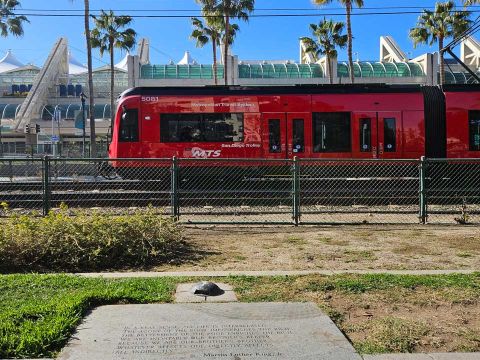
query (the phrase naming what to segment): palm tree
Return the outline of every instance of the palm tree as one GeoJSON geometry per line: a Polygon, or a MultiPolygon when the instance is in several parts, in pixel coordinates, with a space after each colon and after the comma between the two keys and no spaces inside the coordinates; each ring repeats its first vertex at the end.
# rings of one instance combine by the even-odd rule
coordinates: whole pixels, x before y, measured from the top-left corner
{"type": "MultiPolygon", "coordinates": [[[[249,17],[249,14],[253,12],[254,8],[255,0],[196,0],[202,7],[202,12],[205,17],[218,17],[221,13],[223,15],[224,27],[224,33],[229,35],[224,37],[231,40],[224,42],[224,69],[225,85],[228,85],[228,67],[227,63],[229,46],[233,44],[234,37],[231,33],[231,26],[230,19],[236,19],[248,21],[249,17]]],[[[236,30],[239,29],[237,24],[236,30]]]]}
{"type": "MultiPolygon", "coordinates": [[[[0,0],[0,33],[2,37],[6,37],[10,34],[19,37],[24,34],[23,25],[24,22],[29,22],[25,16],[15,16],[14,11],[16,7],[20,6],[20,2],[17,0],[0,0]]],[[[0,120],[0,157],[3,157],[2,131],[1,122],[1,118],[0,120]]]]}
{"type": "Polygon", "coordinates": [[[24,32],[23,27],[23,22],[29,22],[25,16],[15,16],[14,12],[15,8],[20,7],[20,2],[17,0],[0,0],[0,33],[2,37],[6,37],[11,34],[17,37],[23,36],[24,32]]]}
{"type": "Polygon", "coordinates": [[[480,0],[464,0],[464,6],[468,6],[478,4],[480,4],[480,0]]]}
{"type": "Polygon", "coordinates": [[[221,31],[219,28],[218,23],[211,21],[207,18],[205,26],[199,18],[191,18],[194,29],[190,37],[191,38],[196,40],[196,47],[204,47],[210,40],[212,44],[213,54],[213,68],[215,85],[219,84],[218,83],[217,74],[217,46],[218,46],[222,36],[221,31]]]}
{"type": "Polygon", "coordinates": [[[338,55],[336,47],[345,48],[348,41],[348,36],[342,34],[345,26],[343,22],[336,22],[331,19],[327,20],[325,19],[318,24],[310,24],[311,31],[316,40],[308,37],[303,37],[299,40],[303,41],[306,47],[305,51],[313,55],[314,59],[318,61],[319,55],[325,55],[327,59],[327,65],[329,76],[330,84],[333,84],[333,76],[331,63],[338,55]]]}
{"type": "MultiPolygon", "coordinates": [[[[350,79],[353,84],[354,81],[353,55],[352,42],[353,37],[352,35],[351,20],[351,16],[353,5],[355,5],[360,8],[363,7],[363,0],[338,0],[341,4],[345,6],[346,10],[346,19],[348,42],[348,46],[347,51],[348,55],[350,79]]],[[[335,0],[312,0],[315,4],[323,6],[329,4],[335,0]]]]}
{"type": "Polygon", "coordinates": [[[89,99],[89,109],[91,109],[89,119],[90,117],[90,157],[96,157],[96,140],[95,119],[94,112],[93,112],[95,100],[94,99],[93,74],[92,51],[91,41],[90,22],[89,0],[84,0],[84,29],[86,42],[87,52],[87,65],[88,77],[89,99]]]}
{"type": "Polygon", "coordinates": [[[111,125],[113,128],[113,122],[115,117],[114,98],[114,75],[115,71],[114,62],[114,48],[121,49],[128,51],[134,47],[136,42],[136,32],[130,28],[123,30],[126,27],[132,22],[132,18],[129,16],[116,16],[111,9],[108,13],[102,10],[99,16],[92,16],[96,26],[91,32],[91,42],[93,48],[98,48],[102,57],[107,50],[110,55],[110,95],[111,117],[111,125]]]}
{"type": "Polygon", "coordinates": [[[451,37],[457,37],[466,30],[471,22],[468,18],[471,13],[463,11],[454,11],[455,5],[453,1],[448,1],[444,3],[436,3],[434,11],[425,9],[419,17],[417,23],[416,27],[411,29],[409,35],[413,41],[415,48],[420,42],[431,46],[438,41],[440,61],[440,84],[444,84],[445,79],[444,68],[444,56],[442,50],[444,46],[444,39],[451,37]]]}

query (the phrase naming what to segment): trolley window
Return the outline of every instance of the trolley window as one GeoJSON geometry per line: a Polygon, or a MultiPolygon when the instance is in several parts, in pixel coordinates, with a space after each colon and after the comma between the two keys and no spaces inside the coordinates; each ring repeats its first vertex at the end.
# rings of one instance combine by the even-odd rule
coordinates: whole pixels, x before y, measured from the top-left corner
{"type": "Polygon", "coordinates": [[[304,135],[304,120],[302,119],[293,119],[293,139],[292,143],[293,147],[293,152],[296,153],[303,153],[304,151],[304,142],[305,144],[304,135]]]}
{"type": "Polygon", "coordinates": [[[119,136],[119,142],[139,142],[138,117],[138,109],[127,109],[123,111],[120,119],[119,136]]]}
{"type": "Polygon", "coordinates": [[[272,153],[280,153],[281,151],[281,128],[280,119],[270,119],[269,122],[269,152],[272,153]]]}
{"type": "Polygon", "coordinates": [[[350,113],[336,112],[338,113],[313,113],[313,142],[314,152],[351,152],[351,138],[350,113]]]}
{"type": "Polygon", "coordinates": [[[478,111],[469,111],[469,147],[470,151],[480,151],[480,111],[476,110],[478,111]]]}
{"type": "Polygon", "coordinates": [[[395,152],[396,150],[396,119],[394,118],[385,118],[384,121],[384,152],[395,152]]]}
{"type": "Polygon", "coordinates": [[[363,152],[370,152],[372,148],[371,147],[371,137],[372,133],[371,128],[371,119],[369,118],[362,118],[364,119],[360,119],[360,151],[363,152]]]}
{"type": "Polygon", "coordinates": [[[187,114],[162,114],[160,117],[160,142],[242,142],[244,133],[243,126],[243,114],[235,113],[224,113],[194,114],[191,113],[187,114]]]}

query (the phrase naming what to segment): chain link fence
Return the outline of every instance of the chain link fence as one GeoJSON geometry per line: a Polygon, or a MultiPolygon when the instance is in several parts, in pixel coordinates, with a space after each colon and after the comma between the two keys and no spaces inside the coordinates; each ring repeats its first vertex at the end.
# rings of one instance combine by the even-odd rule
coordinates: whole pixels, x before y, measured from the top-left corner
{"type": "Polygon", "coordinates": [[[388,161],[368,160],[300,160],[300,211],[302,223],[419,223],[419,161],[411,160],[392,160],[388,161]]]}
{"type": "Polygon", "coordinates": [[[172,192],[171,187],[171,159],[133,159],[108,161],[104,159],[53,159],[48,161],[48,172],[49,208],[56,208],[64,204],[72,209],[79,208],[89,208],[108,213],[117,214],[136,209],[140,207],[153,206],[162,214],[171,215],[172,192]]]}
{"type": "Polygon", "coordinates": [[[425,203],[426,220],[430,223],[450,223],[455,222],[460,224],[475,223],[480,223],[480,161],[469,159],[435,159],[425,161],[425,203]]]}
{"type": "Polygon", "coordinates": [[[257,159],[69,159],[44,157],[39,159],[0,158],[0,201],[8,204],[13,214],[35,210],[43,214],[64,204],[71,209],[93,209],[110,214],[123,214],[141,207],[152,206],[160,213],[171,216],[184,223],[221,224],[385,224],[414,223],[471,224],[480,222],[480,159],[422,159],[418,160],[318,159],[273,160],[257,159]]]}
{"type": "Polygon", "coordinates": [[[44,211],[43,207],[46,199],[45,192],[45,185],[44,181],[45,177],[45,163],[43,159],[20,159],[14,158],[12,159],[0,158],[0,203],[7,204],[10,208],[14,208],[21,212],[25,210],[33,210],[44,211]]]}
{"type": "Polygon", "coordinates": [[[292,161],[286,160],[238,160],[232,159],[228,161],[203,159],[176,160],[176,166],[178,170],[178,182],[176,186],[178,194],[178,213],[182,221],[191,222],[216,223],[230,223],[234,222],[251,223],[292,223],[293,211],[293,172],[292,161]]]}

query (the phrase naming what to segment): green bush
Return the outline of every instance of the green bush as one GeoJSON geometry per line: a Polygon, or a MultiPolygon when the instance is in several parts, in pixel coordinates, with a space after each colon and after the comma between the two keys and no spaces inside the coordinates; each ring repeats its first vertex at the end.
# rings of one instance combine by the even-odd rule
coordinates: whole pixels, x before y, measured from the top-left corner
{"type": "Polygon", "coordinates": [[[170,218],[157,215],[152,208],[136,211],[132,214],[120,216],[110,216],[95,212],[80,211],[72,214],[65,206],[56,211],[52,211],[45,217],[30,215],[11,215],[1,220],[0,235],[0,272],[21,271],[93,271],[134,267],[141,267],[157,264],[171,260],[183,244],[180,230],[170,218]]]}

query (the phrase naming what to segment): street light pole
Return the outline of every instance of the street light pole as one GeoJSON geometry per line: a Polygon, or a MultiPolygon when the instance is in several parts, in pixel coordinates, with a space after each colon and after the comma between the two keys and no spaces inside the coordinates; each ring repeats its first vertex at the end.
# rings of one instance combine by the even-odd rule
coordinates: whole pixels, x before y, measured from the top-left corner
{"type": "Polygon", "coordinates": [[[85,157],[85,142],[86,132],[85,128],[86,124],[85,111],[85,104],[87,97],[83,92],[80,95],[82,107],[82,157],[85,157]]]}

